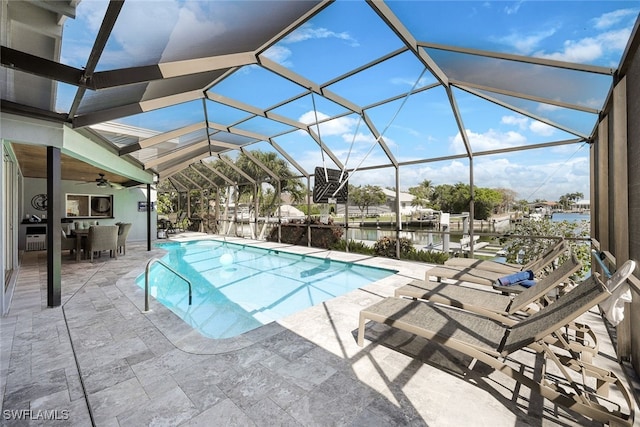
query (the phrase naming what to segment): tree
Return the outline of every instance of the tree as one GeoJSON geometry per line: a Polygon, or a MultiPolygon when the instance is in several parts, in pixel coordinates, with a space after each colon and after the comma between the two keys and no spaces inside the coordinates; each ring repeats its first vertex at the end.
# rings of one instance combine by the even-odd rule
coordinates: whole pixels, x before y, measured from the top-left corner
{"type": "Polygon", "coordinates": [[[362,216],[364,217],[366,209],[367,215],[370,206],[375,206],[384,204],[386,201],[386,196],[381,187],[368,185],[355,187],[350,185],[349,188],[349,201],[359,207],[362,216]]]}
{"type": "Polygon", "coordinates": [[[499,188],[495,190],[502,194],[502,201],[498,206],[499,212],[510,212],[515,203],[515,201],[517,194],[514,190],[503,188],[499,188]]]}
{"type": "Polygon", "coordinates": [[[497,207],[503,202],[503,194],[497,190],[486,188],[476,188],[475,192],[474,215],[475,219],[484,220],[488,220],[492,215],[497,207]]]}
{"type": "MultiPolygon", "coordinates": [[[[469,184],[458,183],[453,186],[446,184],[435,187],[433,193],[434,206],[443,211],[455,213],[468,212],[470,208],[471,193],[469,184]]],[[[474,208],[474,218],[480,220],[486,220],[492,215],[495,209],[502,201],[502,194],[497,190],[486,188],[476,187],[474,193],[475,199],[474,208]]]]}
{"type": "Polygon", "coordinates": [[[569,210],[572,204],[577,201],[582,199],[584,197],[583,193],[579,192],[575,192],[573,193],[569,193],[565,194],[560,197],[558,202],[564,211],[565,210],[569,210]]]}
{"type": "MultiPolygon", "coordinates": [[[[255,199],[256,188],[250,184],[245,176],[234,168],[232,164],[259,183],[257,190],[260,206],[260,214],[273,213],[280,202],[277,190],[278,183],[260,166],[242,151],[235,161],[231,157],[224,155],[213,161],[205,161],[207,165],[195,164],[179,172],[185,176],[181,179],[177,177],[172,178],[190,190],[191,210],[203,214],[207,211],[211,200],[220,205],[224,205],[228,196],[233,197],[232,203],[237,204],[244,201],[254,210],[257,203],[255,199]],[[229,181],[238,183],[230,193],[226,191],[231,185],[229,181]],[[210,168],[215,169],[218,173],[212,172],[210,168]],[[202,189],[195,190],[196,186],[202,189]],[[215,191],[216,188],[223,191],[215,191]]],[[[285,161],[277,156],[276,152],[263,152],[258,150],[248,152],[270,171],[280,178],[280,186],[281,192],[290,194],[295,203],[303,201],[307,193],[306,188],[294,175],[285,161]]],[[[184,209],[186,199],[180,194],[186,194],[184,187],[178,191],[169,180],[162,180],[158,185],[159,200],[163,201],[158,207],[158,213],[169,213],[184,209]]]]}
{"type": "Polygon", "coordinates": [[[408,192],[415,197],[412,201],[412,206],[423,207],[428,207],[431,201],[432,196],[434,189],[430,180],[425,180],[417,186],[409,188],[408,192]]]}
{"type": "MultiPolygon", "coordinates": [[[[269,213],[273,213],[281,202],[278,198],[278,182],[271,177],[262,167],[252,160],[249,156],[242,152],[238,157],[235,163],[237,167],[260,183],[258,187],[258,196],[260,199],[260,213],[264,214],[269,213]],[[272,191],[266,191],[270,186],[272,191]]],[[[280,178],[280,192],[290,194],[294,202],[299,202],[303,201],[306,194],[305,186],[299,180],[295,178],[287,163],[284,159],[279,158],[275,152],[264,152],[259,150],[249,151],[251,156],[257,160],[275,175],[280,178]]],[[[239,191],[240,195],[245,197],[251,203],[251,209],[255,209],[254,192],[255,189],[251,186],[242,186],[239,191]]]]}

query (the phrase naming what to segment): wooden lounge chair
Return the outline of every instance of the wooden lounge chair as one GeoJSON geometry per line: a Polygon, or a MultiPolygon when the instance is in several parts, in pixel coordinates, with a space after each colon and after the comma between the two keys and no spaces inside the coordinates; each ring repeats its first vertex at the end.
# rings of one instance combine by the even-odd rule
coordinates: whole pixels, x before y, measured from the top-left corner
{"type": "Polygon", "coordinates": [[[539,270],[541,266],[547,265],[567,250],[566,240],[560,239],[557,243],[553,245],[540,257],[535,259],[524,265],[516,264],[501,263],[496,261],[457,257],[448,259],[444,265],[448,267],[455,267],[470,268],[496,272],[505,275],[511,274],[520,271],[533,270],[531,271],[539,270]]]}
{"type": "MultiPolygon", "coordinates": [[[[519,267],[515,270],[513,266],[506,265],[502,271],[494,271],[480,268],[459,266],[445,265],[435,267],[429,270],[425,274],[425,280],[429,280],[429,277],[435,277],[439,282],[443,279],[449,279],[490,286],[494,286],[499,278],[521,271],[531,270],[537,276],[546,269],[553,265],[554,261],[564,253],[567,249],[566,245],[563,240],[562,243],[555,246],[535,262],[519,267]]],[[[516,292],[522,291],[522,289],[512,287],[508,289],[500,289],[505,291],[516,292]]],[[[495,270],[499,270],[501,267],[490,264],[481,264],[485,266],[492,265],[495,270]]],[[[479,260],[468,259],[471,265],[479,260]]]]}
{"type": "MultiPolygon", "coordinates": [[[[635,269],[635,261],[627,261],[605,285],[596,276],[592,276],[554,302],[524,320],[509,326],[490,318],[456,308],[415,300],[393,297],[386,298],[360,312],[357,343],[363,346],[366,320],[371,320],[389,325],[438,343],[466,354],[519,382],[552,402],[599,422],[629,426],[633,426],[635,410],[634,402],[626,387],[614,373],[568,356],[557,354],[545,343],[546,337],[553,334],[596,305],[606,300],[617,287],[622,285],[635,269]],[[514,368],[511,363],[507,363],[506,357],[525,347],[545,355],[545,363],[524,369],[514,368]],[[611,400],[608,393],[611,385],[616,387],[624,401],[625,408],[611,400]],[[547,375],[547,361],[553,361],[561,374],[547,375]],[[596,387],[583,383],[594,376],[596,387]]],[[[509,361],[514,362],[516,357],[510,357],[509,361]]]]}

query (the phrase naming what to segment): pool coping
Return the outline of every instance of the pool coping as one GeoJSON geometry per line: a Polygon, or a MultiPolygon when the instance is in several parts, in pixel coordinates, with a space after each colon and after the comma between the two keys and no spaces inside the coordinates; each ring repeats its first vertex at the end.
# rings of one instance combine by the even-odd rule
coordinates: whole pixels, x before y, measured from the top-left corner
{"type": "MultiPolygon", "coordinates": [[[[149,299],[149,312],[144,312],[144,290],[136,284],[137,277],[145,271],[145,266],[140,266],[119,279],[115,285],[122,293],[155,327],[163,335],[178,349],[192,354],[209,355],[225,353],[245,348],[269,338],[288,329],[288,319],[303,315],[306,311],[313,312],[316,305],[231,338],[211,338],[203,335],[162,304],[153,298],[149,299]]],[[[433,264],[417,263],[387,258],[329,250],[318,248],[239,238],[210,235],[172,237],[170,241],[179,242],[198,240],[213,240],[267,249],[274,249],[292,254],[314,256],[320,258],[329,257],[338,261],[349,262],[370,267],[383,268],[397,271],[397,273],[348,292],[331,300],[340,298],[355,299],[359,298],[361,293],[375,294],[381,297],[392,296],[393,290],[415,279],[424,278],[424,274],[433,264]]],[[[160,245],[155,247],[164,252],[160,245]]]]}

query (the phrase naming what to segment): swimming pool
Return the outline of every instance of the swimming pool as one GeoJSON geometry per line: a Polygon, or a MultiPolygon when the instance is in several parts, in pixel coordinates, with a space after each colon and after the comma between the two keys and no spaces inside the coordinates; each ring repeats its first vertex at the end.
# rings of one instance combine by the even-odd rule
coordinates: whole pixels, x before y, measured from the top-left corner
{"type": "MultiPolygon", "coordinates": [[[[188,304],[188,285],[160,264],[152,264],[149,275],[150,295],[160,302],[205,336],[212,338],[230,338],[386,277],[395,274],[394,270],[359,265],[328,259],[211,240],[161,243],[157,245],[169,252],[161,259],[192,282],[193,305],[188,304]]],[[[136,279],[136,284],[144,289],[144,273],[136,279]]]]}

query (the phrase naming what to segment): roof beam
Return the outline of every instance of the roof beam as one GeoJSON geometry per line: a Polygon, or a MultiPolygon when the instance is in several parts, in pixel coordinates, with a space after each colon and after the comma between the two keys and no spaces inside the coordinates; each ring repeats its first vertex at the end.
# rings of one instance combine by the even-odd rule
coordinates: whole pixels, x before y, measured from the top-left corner
{"type": "Polygon", "coordinates": [[[359,113],[363,110],[359,106],[345,99],[330,91],[326,90],[322,86],[303,77],[282,66],[279,64],[266,58],[260,58],[260,64],[271,72],[275,73],[288,80],[298,85],[324,97],[349,110],[355,112],[359,113]]]}
{"type": "Polygon", "coordinates": [[[84,70],[79,69],[31,54],[13,49],[5,46],[1,46],[0,55],[1,64],[8,68],[19,70],[31,74],[80,87],[85,86],[83,79],[84,70]]]}
{"type": "Polygon", "coordinates": [[[390,9],[385,2],[378,0],[367,0],[367,4],[375,11],[398,36],[415,55],[420,58],[423,63],[441,84],[448,86],[448,78],[445,74],[424,50],[420,49],[416,40],[390,9]]]}
{"type": "Polygon", "coordinates": [[[308,178],[310,176],[308,172],[300,165],[284,150],[272,139],[269,139],[268,143],[269,142],[275,150],[294,166],[301,174],[308,178]]]}
{"type": "MultiPolygon", "coordinates": [[[[570,140],[566,140],[546,143],[534,144],[527,146],[521,146],[478,152],[474,152],[474,156],[482,156],[493,155],[512,152],[554,147],[579,143],[587,141],[583,139],[572,139],[570,140]]],[[[468,158],[467,154],[459,154],[434,158],[402,162],[398,163],[400,167],[415,165],[419,164],[430,163],[468,158]]],[[[368,170],[382,168],[380,167],[365,167],[360,170],[368,170]]]]}
{"type": "Polygon", "coordinates": [[[465,87],[488,91],[499,94],[528,100],[574,110],[595,114],[599,114],[600,110],[593,108],[559,101],[546,98],[529,95],[523,93],[500,89],[493,87],[455,80],[451,80],[450,83],[460,88],[465,87]]]}
{"type": "Polygon", "coordinates": [[[378,131],[375,125],[366,113],[363,113],[363,120],[373,135],[376,139],[376,143],[380,145],[383,150],[394,167],[397,167],[398,163],[395,157],[390,150],[387,145],[384,141],[383,137],[378,131]]]}
{"type": "Polygon", "coordinates": [[[208,151],[208,142],[205,140],[199,142],[191,144],[187,146],[180,148],[174,150],[165,154],[157,156],[154,158],[144,163],[145,170],[146,169],[152,168],[166,162],[180,158],[193,153],[201,154],[203,148],[208,151]]]}
{"type": "Polygon", "coordinates": [[[592,73],[607,75],[614,75],[615,68],[597,66],[586,64],[581,64],[542,58],[511,54],[494,52],[483,50],[469,48],[465,48],[425,42],[417,42],[419,47],[441,50],[491,58],[532,64],[592,73]]]}
{"type": "MultiPolygon", "coordinates": [[[[302,123],[288,118],[284,116],[269,112],[227,97],[208,91],[205,93],[206,99],[247,112],[256,116],[264,117],[299,129],[305,129],[305,125],[302,123]]],[[[253,117],[250,117],[242,121],[251,119],[253,117]]]]}
{"type": "Polygon", "coordinates": [[[269,48],[290,33],[294,31],[301,25],[323,10],[325,8],[331,4],[334,0],[324,0],[318,1],[316,0],[318,4],[310,9],[304,14],[300,16],[283,29],[277,34],[264,44],[256,50],[257,53],[261,53],[269,48]]]}
{"type": "Polygon", "coordinates": [[[257,60],[253,52],[243,52],[240,53],[187,60],[167,62],[154,65],[126,68],[106,71],[94,73],[89,84],[92,88],[96,90],[155,80],[191,75],[219,70],[226,70],[230,68],[247,65],[256,64],[257,60]]]}
{"type": "MultiPolygon", "coordinates": [[[[171,183],[171,184],[178,193],[179,193],[182,191],[187,191],[187,188],[181,183],[174,178],[173,179],[173,175],[165,178],[171,183]],[[183,190],[179,189],[178,186],[182,187],[183,190]],[[178,185],[175,184],[177,183],[178,185]]],[[[179,172],[175,172],[174,175],[175,175],[177,173],[179,172]]]]}
{"type": "MultiPolygon", "coordinates": [[[[97,35],[95,39],[94,44],[84,69],[83,84],[87,79],[91,78],[100,58],[119,15],[124,4],[124,0],[114,0],[109,2],[106,12],[97,35]]],[[[86,88],[81,87],[77,92],[72,103],[69,114],[70,117],[74,117],[86,92],[86,88]]]]}
{"type": "Polygon", "coordinates": [[[185,179],[196,187],[197,189],[202,190],[202,187],[189,178],[188,176],[181,171],[179,172],[177,172],[174,176],[175,178],[175,175],[179,175],[181,177],[185,179]]]}
{"type": "Polygon", "coordinates": [[[277,181],[280,181],[282,178],[276,175],[258,159],[249,152],[247,151],[243,148],[241,148],[241,152],[244,154],[252,161],[261,168],[265,172],[270,176],[277,181]]]}
{"type": "Polygon", "coordinates": [[[589,138],[586,134],[559,124],[547,119],[511,105],[499,100],[476,91],[470,88],[466,88],[461,86],[455,86],[460,89],[486,100],[523,115],[526,116],[555,128],[559,129],[582,138],[589,138]]]}
{"type": "Polygon", "coordinates": [[[200,155],[196,156],[177,164],[173,165],[158,172],[158,176],[161,178],[165,178],[189,166],[190,164],[198,162],[203,159],[210,157],[208,151],[200,155]]]}
{"type": "Polygon", "coordinates": [[[119,154],[120,156],[151,147],[181,136],[207,127],[204,121],[167,132],[150,137],[138,142],[124,147],[119,150],[119,154]]]}
{"type": "Polygon", "coordinates": [[[466,133],[466,129],[463,122],[454,94],[453,94],[451,86],[446,86],[445,88],[447,95],[449,99],[452,110],[455,119],[468,156],[470,160],[473,158],[473,155],[468,136],[466,133]]]}
{"type": "Polygon", "coordinates": [[[196,166],[196,164],[191,164],[189,167],[217,189],[219,186],[208,177],[201,172],[196,166]]]}
{"type": "Polygon", "coordinates": [[[250,176],[231,161],[227,158],[220,155],[217,155],[218,159],[230,167],[237,173],[241,176],[248,180],[251,184],[256,184],[256,180],[250,176]]]}
{"type": "MultiPolygon", "coordinates": [[[[224,180],[228,185],[235,186],[238,184],[234,181],[229,178],[225,175],[218,171],[214,168],[208,163],[203,162],[205,161],[200,161],[200,165],[201,164],[205,167],[224,180]]],[[[219,156],[217,157],[221,160],[223,159],[219,156]]]]}
{"type": "Polygon", "coordinates": [[[73,117],[72,121],[75,128],[88,126],[99,123],[154,110],[203,98],[202,90],[197,89],[192,91],[167,96],[125,105],[73,117]]]}

